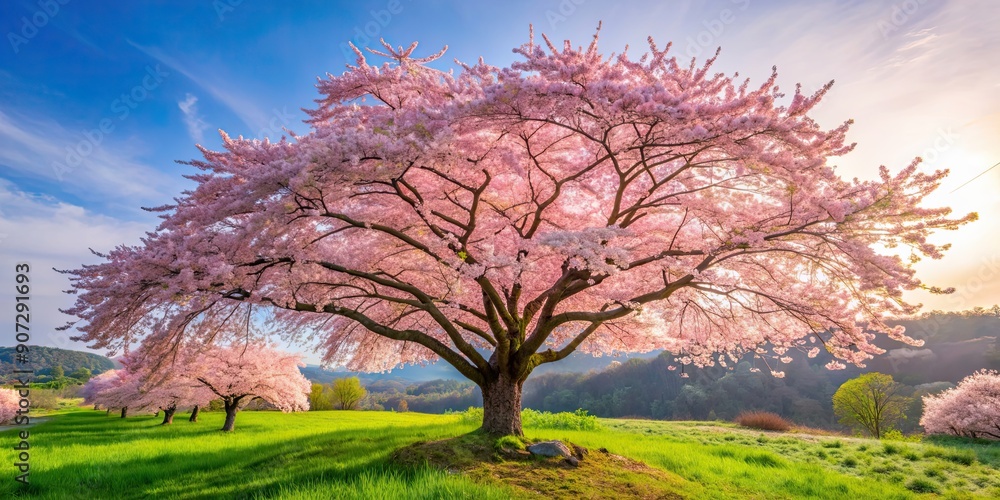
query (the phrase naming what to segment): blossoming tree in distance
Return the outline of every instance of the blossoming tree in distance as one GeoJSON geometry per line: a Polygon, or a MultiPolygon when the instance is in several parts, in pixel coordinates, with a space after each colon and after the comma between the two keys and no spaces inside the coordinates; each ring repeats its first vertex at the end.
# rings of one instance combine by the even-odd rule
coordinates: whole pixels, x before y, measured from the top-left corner
{"type": "Polygon", "coordinates": [[[920,423],[928,434],[948,434],[976,438],[1000,439],[1000,373],[992,370],[981,370],[959,382],[958,386],[936,395],[928,395],[923,398],[924,410],[920,423]]]}
{"type": "Polygon", "coordinates": [[[206,405],[215,397],[214,393],[194,377],[198,367],[193,364],[195,359],[185,357],[183,361],[175,360],[170,363],[151,364],[146,366],[144,372],[144,382],[140,397],[136,403],[137,407],[150,410],[159,410],[164,412],[163,425],[172,424],[174,415],[178,409],[192,408],[192,415],[189,421],[197,421],[197,414],[199,407],[206,405]]]}
{"type": "Polygon", "coordinates": [[[587,48],[531,41],[515,50],[522,58],[508,67],[461,63],[457,75],[432,67],[443,53],[414,58],[416,44],[370,52],[390,60],[375,66],[361,53],[345,73],[319,81],[318,108],[309,111],[311,133],[273,142],[223,136],[224,152],[202,149],[205,159],[194,161],[196,187],[160,211],[164,222],[138,246],[114,248],[101,263],[69,272],[79,298],[68,312],[82,319],[80,339],[111,349],[148,334],[165,347],[178,338],[206,342],[222,324],[239,322],[262,308],[273,314],[267,325],[295,340],[319,339],[324,361],[358,370],[387,370],[399,364],[444,359],[483,390],[485,432],[520,435],[521,385],[538,365],[560,361],[577,350],[595,353],[670,350],[683,363],[706,365],[768,347],[787,360],[790,350],[818,352],[821,344],[839,360],[857,364],[883,351],[871,342],[878,334],[917,344],[885,319],[918,309],[901,299],[902,291],[925,287],[911,267],[921,257],[940,258],[945,247],[927,241],[932,231],[958,228],[976,215],[949,218],[949,208],[923,208],[920,202],[939,185],[946,172],[920,173],[917,160],[896,174],[883,167],[873,181],[842,180],[829,160],[853,149],[845,140],[849,122],[826,131],[807,115],[831,86],[783,98],[773,74],[758,87],[711,71],[714,57],[701,64],[681,62],[651,40],[643,57],[601,55],[596,36],[587,48]],[[907,259],[878,250],[901,248],[907,259]]]}
{"type": "Polygon", "coordinates": [[[124,356],[118,360],[125,366],[120,369],[108,370],[90,379],[81,389],[80,395],[84,398],[84,403],[106,409],[110,412],[113,409],[120,409],[121,418],[126,418],[129,409],[137,410],[141,409],[140,399],[143,381],[137,365],[130,356],[124,356]]]}
{"type": "Polygon", "coordinates": [[[208,388],[217,397],[222,399],[226,413],[223,431],[234,431],[236,415],[241,405],[260,398],[283,412],[308,410],[308,395],[311,390],[311,382],[300,373],[299,366],[304,366],[299,355],[288,354],[265,345],[250,344],[221,347],[215,346],[200,354],[190,366],[190,376],[208,388]]]}
{"type": "Polygon", "coordinates": [[[12,389],[4,389],[0,388],[0,424],[4,424],[12,422],[17,414],[20,402],[20,397],[17,391],[12,389]]]}

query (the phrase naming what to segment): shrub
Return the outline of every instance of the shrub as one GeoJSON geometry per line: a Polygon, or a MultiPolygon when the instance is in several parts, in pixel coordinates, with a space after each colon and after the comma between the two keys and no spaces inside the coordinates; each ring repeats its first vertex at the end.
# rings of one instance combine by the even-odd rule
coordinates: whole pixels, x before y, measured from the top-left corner
{"type": "Polygon", "coordinates": [[[596,416],[591,415],[585,410],[579,409],[572,413],[566,412],[555,413],[545,412],[541,412],[528,408],[521,411],[522,423],[525,427],[559,429],[584,430],[597,430],[601,428],[596,416]]]}
{"type": "Polygon", "coordinates": [[[753,411],[740,413],[734,421],[741,426],[754,429],[774,431],[788,431],[792,426],[791,422],[772,412],[753,411]]]}
{"type": "Polygon", "coordinates": [[[901,431],[895,429],[891,429],[891,430],[884,432],[881,438],[883,440],[895,441],[910,442],[920,442],[922,438],[920,435],[916,435],[908,436],[904,435],[901,431]]]}
{"type": "Polygon", "coordinates": [[[827,448],[840,448],[844,445],[843,444],[840,440],[834,440],[830,441],[823,441],[821,444],[822,447],[827,448]]]}
{"type": "MultiPolygon", "coordinates": [[[[586,430],[599,430],[601,427],[596,416],[588,414],[587,410],[579,409],[574,412],[562,412],[558,413],[540,412],[526,407],[521,413],[522,425],[525,427],[555,429],[586,430]]],[[[460,422],[468,424],[482,424],[484,410],[480,407],[470,407],[466,411],[458,413],[460,422]]]]}
{"type": "Polygon", "coordinates": [[[59,408],[57,391],[50,389],[32,389],[29,398],[31,408],[54,410],[59,408]]]}
{"type": "Polygon", "coordinates": [[[847,456],[842,462],[842,464],[846,467],[852,468],[857,466],[858,465],[858,461],[853,457],[851,456],[847,456]]]}
{"type": "Polygon", "coordinates": [[[458,413],[461,423],[470,424],[481,424],[483,420],[484,410],[480,407],[469,407],[466,411],[458,413]]]}

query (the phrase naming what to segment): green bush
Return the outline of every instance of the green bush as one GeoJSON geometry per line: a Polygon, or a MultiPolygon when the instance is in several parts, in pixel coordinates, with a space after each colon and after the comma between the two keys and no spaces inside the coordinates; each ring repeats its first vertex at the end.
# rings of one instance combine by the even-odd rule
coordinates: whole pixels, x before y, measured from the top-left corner
{"type": "Polygon", "coordinates": [[[30,407],[38,409],[54,410],[59,408],[58,400],[59,396],[58,395],[59,391],[54,389],[31,389],[29,396],[30,407]]]}
{"type": "MultiPolygon", "coordinates": [[[[521,413],[522,425],[525,427],[555,429],[586,430],[599,430],[601,427],[596,416],[591,415],[585,410],[579,409],[574,412],[562,412],[558,413],[540,412],[526,407],[521,413]]],[[[471,424],[481,424],[483,419],[484,411],[482,407],[470,407],[466,411],[457,413],[462,423],[471,424]]]]}
{"type": "Polygon", "coordinates": [[[460,418],[460,422],[467,424],[474,424],[481,425],[483,420],[484,412],[483,408],[479,407],[469,407],[465,412],[457,412],[460,418]]]}
{"type": "Polygon", "coordinates": [[[522,424],[526,427],[556,429],[587,430],[597,430],[601,428],[596,416],[591,415],[585,410],[579,409],[572,413],[566,412],[555,413],[545,412],[541,412],[528,408],[521,411],[522,424]]]}
{"type": "Polygon", "coordinates": [[[893,441],[912,442],[920,442],[923,436],[916,434],[909,436],[904,435],[901,431],[895,429],[891,429],[891,430],[884,432],[881,438],[883,440],[893,441]]]}

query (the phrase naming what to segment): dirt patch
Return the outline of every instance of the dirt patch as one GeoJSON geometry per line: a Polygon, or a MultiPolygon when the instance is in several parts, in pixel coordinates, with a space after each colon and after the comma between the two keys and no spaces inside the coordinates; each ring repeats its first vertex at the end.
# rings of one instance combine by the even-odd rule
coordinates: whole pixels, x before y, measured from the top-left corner
{"type": "Polygon", "coordinates": [[[532,455],[520,450],[496,449],[491,438],[473,434],[447,440],[419,443],[397,450],[392,457],[395,462],[405,466],[417,467],[425,465],[452,473],[461,473],[477,481],[508,484],[524,492],[527,497],[566,498],[675,499],[685,498],[681,493],[685,480],[676,475],[629,458],[598,450],[590,450],[575,466],[563,457],[546,458],[532,455]]]}

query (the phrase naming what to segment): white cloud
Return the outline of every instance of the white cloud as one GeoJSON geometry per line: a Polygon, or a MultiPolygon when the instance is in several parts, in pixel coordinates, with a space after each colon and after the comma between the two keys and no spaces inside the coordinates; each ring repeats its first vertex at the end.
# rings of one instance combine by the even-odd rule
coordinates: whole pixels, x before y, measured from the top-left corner
{"type": "MultiPolygon", "coordinates": [[[[106,251],[120,244],[138,244],[141,236],[154,226],[153,217],[144,222],[131,222],[93,213],[83,208],[47,197],[25,193],[7,181],[0,179],[0,261],[5,265],[0,271],[0,280],[7,285],[14,285],[14,263],[27,262],[30,266],[30,320],[31,344],[82,350],[85,345],[68,340],[79,332],[54,330],[72,319],[58,310],[73,304],[73,296],[62,292],[70,288],[68,277],[52,269],[75,269],[86,263],[96,263],[100,260],[87,249],[106,251]]],[[[0,290],[0,303],[13,304],[14,286],[2,286],[0,290]]],[[[0,320],[9,325],[14,323],[14,309],[10,307],[3,310],[0,320]]],[[[0,344],[8,345],[15,341],[11,332],[0,344]]]]}
{"type": "Polygon", "coordinates": [[[129,40],[129,43],[144,53],[181,74],[203,89],[216,100],[228,107],[250,130],[254,132],[267,129],[272,116],[262,111],[254,104],[253,100],[240,95],[236,89],[215,81],[209,72],[200,69],[192,70],[189,66],[170,56],[156,47],[145,47],[129,40]]]}
{"type": "Polygon", "coordinates": [[[184,100],[178,102],[178,105],[184,115],[184,119],[189,135],[196,143],[200,144],[204,142],[204,131],[209,127],[198,114],[197,106],[198,98],[191,94],[187,93],[184,100]]]}
{"type": "MultiPolygon", "coordinates": [[[[68,130],[56,120],[44,117],[9,114],[0,108],[0,164],[13,170],[20,176],[56,183],[57,189],[71,193],[81,198],[134,210],[143,204],[160,203],[168,199],[165,193],[179,192],[181,183],[177,176],[169,176],[135,158],[141,155],[134,140],[126,141],[114,136],[114,130],[102,132],[99,124],[76,131],[68,130]]],[[[112,127],[117,125],[109,118],[112,127]]]]}

